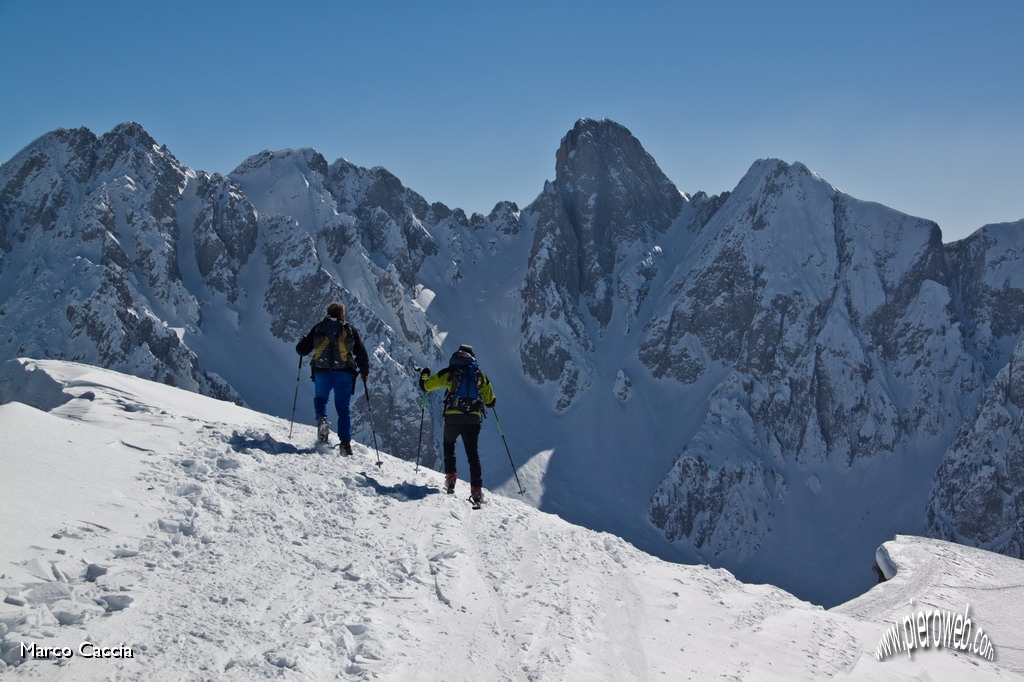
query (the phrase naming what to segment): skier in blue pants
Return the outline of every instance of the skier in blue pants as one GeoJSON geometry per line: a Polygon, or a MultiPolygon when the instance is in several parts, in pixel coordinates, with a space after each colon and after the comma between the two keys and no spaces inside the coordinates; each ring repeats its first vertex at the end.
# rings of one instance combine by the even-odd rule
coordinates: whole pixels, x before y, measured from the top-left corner
{"type": "Polygon", "coordinates": [[[319,442],[327,442],[329,434],[329,421],[327,415],[327,407],[332,390],[338,418],[338,432],[343,454],[352,455],[350,401],[355,389],[356,376],[360,375],[365,384],[368,378],[369,368],[368,355],[355,327],[345,321],[345,306],[336,301],[328,305],[326,317],[312,328],[296,345],[296,351],[300,356],[312,353],[311,368],[314,385],[314,409],[317,422],[319,442]]]}

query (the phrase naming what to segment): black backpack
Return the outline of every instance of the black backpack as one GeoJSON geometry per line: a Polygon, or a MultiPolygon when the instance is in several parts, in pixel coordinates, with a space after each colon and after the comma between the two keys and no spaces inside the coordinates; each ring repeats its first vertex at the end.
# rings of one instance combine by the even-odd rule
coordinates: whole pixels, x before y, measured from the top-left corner
{"type": "Polygon", "coordinates": [[[320,323],[315,329],[313,341],[314,345],[311,362],[311,366],[317,369],[328,371],[356,371],[356,365],[354,357],[354,349],[353,331],[349,324],[330,318],[320,323]]]}

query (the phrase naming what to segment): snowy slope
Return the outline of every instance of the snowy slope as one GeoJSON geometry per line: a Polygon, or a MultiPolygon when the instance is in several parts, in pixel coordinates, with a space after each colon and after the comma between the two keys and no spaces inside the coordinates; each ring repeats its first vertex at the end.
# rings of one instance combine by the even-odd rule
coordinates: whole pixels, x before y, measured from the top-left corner
{"type": "Polygon", "coordinates": [[[482,511],[438,492],[440,476],[384,454],[379,470],[372,449],[360,445],[350,460],[309,448],[313,430],[301,425],[289,442],[288,422],[166,386],[84,365],[52,361],[15,360],[0,369],[0,429],[3,433],[0,564],[3,679],[93,680],[236,679],[542,680],[747,679],[1017,679],[1024,673],[1024,657],[1018,648],[1024,562],[941,542],[901,536],[881,549],[896,577],[853,602],[828,612],[770,586],[742,584],[724,570],[664,563],[612,536],[583,529],[494,493],[482,511]],[[875,650],[885,631],[911,610],[909,600],[969,611],[997,648],[994,662],[966,652],[933,649],[876,661],[875,650]],[[22,659],[23,647],[69,647],[74,656],[60,660],[22,659]],[[132,657],[86,658],[81,651],[85,650],[132,657]]]}

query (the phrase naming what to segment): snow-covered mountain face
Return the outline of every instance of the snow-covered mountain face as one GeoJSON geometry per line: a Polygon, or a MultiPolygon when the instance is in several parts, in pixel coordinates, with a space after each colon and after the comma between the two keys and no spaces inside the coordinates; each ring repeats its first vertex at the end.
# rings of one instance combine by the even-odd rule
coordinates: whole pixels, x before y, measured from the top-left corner
{"type": "MultiPolygon", "coordinates": [[[[653,498],[650,517],[671,539],[691,542],[707,558],[729,556],[757,574],[785,584],[788,577],[774,574],[778,556],[802,541],[801,519],[816,519],[818,543],[844,538],[828,561],[853,562],[870,548],[861,544],[872,528],[891,523],[890,514],[918,516],[927,502],[929,476],[984,384],[983,368],[968,355],[951,300],[938,228],[933,224],[845,196],[800,165],[759,162],[698,233],[692,258],[667,286],[667,296],[647,326],[639,354],[654,375],[692,384],[717,373],[705,421],[681,449],[681,455],[653,498]],[[825,500],[844,512],[821,516],[825,500]]],[[[829,590],[823,581],[814,590],[829,590]]]]}
{"type": "Polygon", "coordinates": [[[38,140],[0,169],[3,268],[0,277],[6,333],[2,341],[5,356],[26,355],[89,361],[230,400],[239,398],[231,386],[203,369],[195,353],[174,328],[198,326],[200,311],[194,296],[186,289],[179,266],[182,237],[175,206],[195,174],[176,161],[166,149],[159,148],[139,125],[125,124],[99,139],[86,130],[58,130],[38,140]]]}
{"type": "Polygon", "coordinates": [[[991,453],[968,430],[997,421],[1004,439],[1020,443],[1021,411],[995,390],[1022,335],[1024,223],[986,227],[960,243],[943,245],[937,225],[844,194],[800,164],[758,160],[731,194],[680,193],[628,130],[615,122],[581,119],[557,149],[555,178],[527,208],[501,202],[487,217],[429,203],[382,168],[364,169],[341,159],[331,164],[314,150],[265,151],[244,161],[229,177],[188,169],[133,123],[99,137],[85,130],[50,132],[0,167],[0,302],[4,325],[0,357],[64,358],[101,365],[251,406],[308,423],[312,390],[292,346],[335,298],[344,301],[371,354],[371,381],[354,400],[356,439],[430,466],[436,464],[438,397],[420,402],[415,367],[441,367],[458,344],[471,343],[494,384],[506,441],[487,423],[482,443],[487,487],[512,490],[510,460],[528,482],[527,499],[574,522],[618,534],[660,557],[725,566],[744,579],[772,582],[817,603],[838,603],[871,585],[870,553],[896,533],[931,533],[1020,555],[1021,541],[993,542],[1013,535],[1020,468],[1007,448],[991,453]],[[980,520],[962,496],[1003,506],[980,520]],[[993,476],[971,474],[992,459],[993,476]]]}
{"type": "Polygon", "coordinates": [[[680,212],[685,199],[626,128],[608,122],[599,125],[581,120],[564,139],[556,155],[556,178],[526,211],[536,225],[530,255],[530,267],[521,291],[524,304],[522,357],[524,373],[538,383],[555,382],[558,387],[555,409],[564,410],[593,383],[595,365],[589,358],[606,334],[628,332],[650,290],[650,280],[656,271],[650,245],[659,242],[680,212]],[[619,324],[612,324],[617,312],[619,324]]]}
{"type": "Polygon", "coordinates": [[[977,415],[965,424],[935,475],[928,516],[930,535],[965,543],[1020,558],[1024,556],[1024,422],[1021,417],[1024,407],[1024,343],[1019,343],[1008,362],[985,391],[977,415]]]}

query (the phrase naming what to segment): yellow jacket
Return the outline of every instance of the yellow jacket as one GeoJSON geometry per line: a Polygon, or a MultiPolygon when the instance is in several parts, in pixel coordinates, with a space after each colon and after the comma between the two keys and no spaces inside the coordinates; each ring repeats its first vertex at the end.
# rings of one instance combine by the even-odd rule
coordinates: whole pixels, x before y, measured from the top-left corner
{"type": "MultiPolygon", "coordinates": [[[[458,387],[452,385],[452,365],[422,379],[420,383],[423,390],[428,392],[444,388],[446,392],[445,409],[444,413],[446,422],[478,422],[483,420],[483,408],[467,412],[451,404],[448,398],[454,394],[458,387]]],[[[491,383],[485,373],[477,369],[479,377],[479,392],[483,406],[493,407],[496,401],[491,383]]]]}

